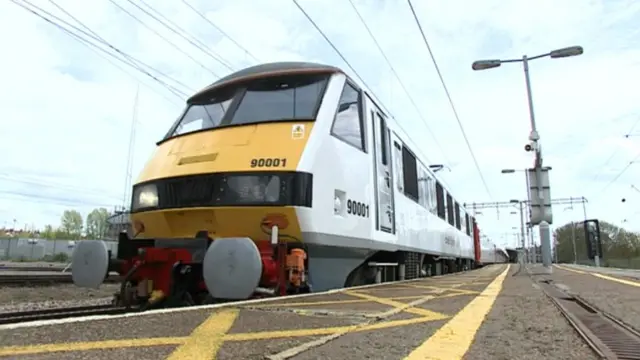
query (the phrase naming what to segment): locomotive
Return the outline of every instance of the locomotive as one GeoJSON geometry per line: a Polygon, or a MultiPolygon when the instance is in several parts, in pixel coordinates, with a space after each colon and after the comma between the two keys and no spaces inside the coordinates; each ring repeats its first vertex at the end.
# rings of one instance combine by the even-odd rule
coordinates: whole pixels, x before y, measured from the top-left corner
{"type": "Polygon", "coordinates": [[[374,101],[371,95],[337,67],[305,62],[279,62],[253,66],[228,75],[188,98],[186,108],[161,140],[133,186],[129,230],[119,233],[117,255],[112,255],[103,241],[83,241],[77,244],[72,259],[72,277],[76,286],[98,288],[110,270],[122,275],[122,285],[115,302],[120,305],[179,306],[317,291],[380,282],[382,272],[387,280],[406,279],[469,269],[491,262],[507,262],[507,254],[492,243],[481,240],[477,222],[450,193],[416,152],[410,135],[374,101]],[[380,264],[398,264],[391,269],[380,264]]]}

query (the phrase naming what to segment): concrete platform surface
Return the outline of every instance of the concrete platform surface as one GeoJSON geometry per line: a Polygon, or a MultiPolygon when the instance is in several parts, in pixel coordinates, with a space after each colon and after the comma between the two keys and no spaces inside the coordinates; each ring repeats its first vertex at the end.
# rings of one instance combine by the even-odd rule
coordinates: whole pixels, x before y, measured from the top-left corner
{"type": "MultiPolygon", "coordinates": [[[[230,304],[218,308],[194,309],[128,316],[109,317],[98,319],[32,326],[0,326],[0,358],[20,359],[185,359],[422,359],[426,358],[445,359],[477,358],[478,349],[468,354],[469,347],[486,348],[497,335],[523,317],[517,314],[505,320],[504,309],[518,309],[521,304],[512,301],[523,293],[521,279],[509,275],[509,265],[493,265],[474,271],[377,286],[345,289],[328,294],[318,294],[302,297],[230,304]],[[503,305],[499,309],[493,305],[501,301],[503,305]]],[[[557,351],[537,354],[550,355],[555,359],[574,358],[591,359],[589,351],[582,348],[578,338],[554,338],[557,351]],[[563,353],[568,347],[574,349],[570,355],[563,353]]],[[[559,315],[551,325],[559,333],[573,334],[559,315]]],[[[485,359],[515,359],[487,351],[485,359]]],[[[526,339],[528,328],[512,333],[511,337],[526,339]]],[[[537,306],[542,311],[553,311],[552,304],[537,306]]],[[[537,312],[526,314],[532,318],[540,317],[537,312]]]]}
{"type": "Polygon", "coordinates": [[[570,292],[579,296],[603,311],[612,315],[640,331],[640,281],[638,280],[615,275],[607,274],[589,269],[585,270],[579,270],[575,268],[562,265],[554,266],[552,275],[548,276],[555,284],[565,288],[570,292]]]}

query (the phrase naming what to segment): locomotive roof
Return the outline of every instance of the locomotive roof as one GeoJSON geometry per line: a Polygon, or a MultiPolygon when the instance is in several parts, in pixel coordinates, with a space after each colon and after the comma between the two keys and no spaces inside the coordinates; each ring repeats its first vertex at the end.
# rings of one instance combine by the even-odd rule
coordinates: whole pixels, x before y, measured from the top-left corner
{"type": "Polygon", "coordinates": [[[244,79],[253,78],[258,78],[269,74],[280,73],[284,74],[289,73],[320,72],[331,73],[342,72],[342,70],[333,66],[311,62],[274,62],[257,65],[243,69],[221,78],[216,81],[192,96],[189,100],[205,92],[217,87],[244,79]]]}

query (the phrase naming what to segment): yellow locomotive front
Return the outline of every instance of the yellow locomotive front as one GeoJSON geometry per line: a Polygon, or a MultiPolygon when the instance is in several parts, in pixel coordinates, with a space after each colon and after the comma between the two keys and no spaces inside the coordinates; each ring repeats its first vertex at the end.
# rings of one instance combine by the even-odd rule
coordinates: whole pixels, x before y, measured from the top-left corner
{"type": "Polygon", "coordinates": [[[202,303],[204,293],[214,298],[231,299],[249,298],[257,294],[282,294],[306,290],[306,253],[300,241],[300,229],[294,207],[311,207],[312,175],[297,169],[322,101],[330,77],[337,69],[321,65],[305,63],[275,63],[252,67],[225,77],[191,97],[185,110],[158,145],[133,188],[131,209],[132,235],[120,234],[117,259],[110,259],[99,245],[83,243],[77,248],[72,265],[74,281],[79,286],[98,287],[100,271],[119,271],[127,285],[117,296],[119,304],[152,303],[191,304],[202,303]],[[88,265],[87,258],[92,256],[94,265],[88,265]]]}

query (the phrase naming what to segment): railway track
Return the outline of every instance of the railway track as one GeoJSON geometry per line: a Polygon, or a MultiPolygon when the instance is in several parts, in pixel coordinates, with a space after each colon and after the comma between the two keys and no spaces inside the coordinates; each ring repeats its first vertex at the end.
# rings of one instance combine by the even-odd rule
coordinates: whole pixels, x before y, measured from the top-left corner
{"type": "MultiPolygon", "coordinates": [[[[45,286],[55,284],[73,283],[72,277],[70,273],[50,274],[31,274],[27,273],[23,274],[4,274],[0,273],[0,286],[45,286]]],[[[116,283],[120,281],[121,277],[117,275],[109,275],[105,282],[110,283],[116,283]]]]}
{"type": "Polygon", "coordinates": [[[552,280],[546,279],[536,282],[557,307],[576,331],[585,341],[602,359],[613,360],[640,360],[640,332],[636,330],[619,319],[603,311],[576,295],[569,293],[559,285],[555,285],[552,280]]]}
{"type": "Polygon", "coordinates": [[[37,321],[69,318],[96,315],[111,315],[120,314],[138,311],[136,308],[116,307],[112,305],[97,305],[93,306],[85,306],[61,308],[55,308],[16,312],[0,313],[0,325],[11,324],[33,321],[37,321]]]}
{"type": "MultiPolygon", "coordinates": [[[[0,272],[4,271],[35,272],[49,271],[58,272],[62,272],[65,268],[64,266],[60,267],[61,266],[4,266],[0,265],[0,272]]],[[[67,270],[70,271],[70,269],[67,270]]]]}

